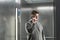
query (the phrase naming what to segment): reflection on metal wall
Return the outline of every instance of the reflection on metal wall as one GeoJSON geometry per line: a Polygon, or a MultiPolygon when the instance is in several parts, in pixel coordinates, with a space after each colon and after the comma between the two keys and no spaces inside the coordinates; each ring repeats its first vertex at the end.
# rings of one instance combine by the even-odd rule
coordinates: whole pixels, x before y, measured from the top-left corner
{"type": "Polygon", "coordinates": [[[15,17],[16,13],[15,8],[15,0],[0,0],[0,40],[15,40],[15,35],[16,37],[15,32],[15,19],[16,21],[15,17]]]}

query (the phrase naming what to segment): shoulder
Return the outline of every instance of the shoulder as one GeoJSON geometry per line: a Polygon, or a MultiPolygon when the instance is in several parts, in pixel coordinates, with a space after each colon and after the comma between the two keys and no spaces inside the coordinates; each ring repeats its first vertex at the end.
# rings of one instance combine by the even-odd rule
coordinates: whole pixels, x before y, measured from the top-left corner
{"type": "Polygon", "coordinates": [[[41,26],[43,25],[39,22],[36,23],[41,26]]]}
{"type": "Polygon", "coordinates": [[[39,22],[37,23],[39,27],[39,28],[43,29],[43,25],[39,22]]]}

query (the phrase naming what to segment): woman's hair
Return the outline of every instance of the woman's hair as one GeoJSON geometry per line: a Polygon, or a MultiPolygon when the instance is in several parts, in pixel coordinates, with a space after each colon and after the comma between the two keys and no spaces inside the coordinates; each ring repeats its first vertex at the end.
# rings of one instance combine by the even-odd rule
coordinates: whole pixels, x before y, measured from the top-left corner
{"type": "Polygon", "coordinates": [[[39,12],[35,10],[33,10],[31,14],[34,15],[39,14],[39,12]]]}
{"type": "Polygon", "coordinates": [[[35,17],[37,13],[38,15],[39,13],[39,12],[35,10],[33,10],[31,14],[31,18],[35,17]]]}

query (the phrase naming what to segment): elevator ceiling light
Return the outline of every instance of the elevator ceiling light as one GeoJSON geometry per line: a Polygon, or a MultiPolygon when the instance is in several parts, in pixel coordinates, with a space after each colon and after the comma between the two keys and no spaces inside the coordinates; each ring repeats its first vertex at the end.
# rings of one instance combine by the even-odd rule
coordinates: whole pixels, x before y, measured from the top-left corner
{"type": "Polygon", "coordinates": [[[45,6],[41,7],[37,7],[37,10],[53,10],[54,7],[52,6],[45,6]]]}
{"type": "Polygon", "coordinates": [[[21,8],[22,11],[27,11],[32,10],[32,8],[21,8]]]}

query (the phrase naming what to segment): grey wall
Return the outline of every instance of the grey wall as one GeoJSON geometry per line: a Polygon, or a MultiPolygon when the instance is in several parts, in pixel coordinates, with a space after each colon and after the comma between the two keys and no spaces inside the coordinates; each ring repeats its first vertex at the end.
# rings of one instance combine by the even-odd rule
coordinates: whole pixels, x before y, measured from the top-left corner
{"type": "Polygon", "coordinates": [[[3,7],[0,7],[0,40],[15,40],[15,8],[9,8],[9,6],[4,6],[6,7],[1,6],[3,7]]]}
{"type": "Polygon", "coordinates": [[[15,11],[17,6],[17,8],[21,6],[18,6],[21,4],[16,3],[15,0],[2,0],[4,1],[0,0],[0,40],[15,40],[16,39],[15,36],[16,38],[15,31],[15,26],[16,22],[15,24],[16,18],[15,20],[16,15],[16,11],[15,11]]]}

